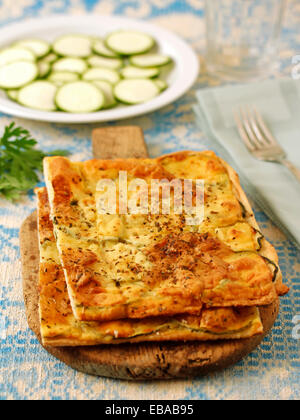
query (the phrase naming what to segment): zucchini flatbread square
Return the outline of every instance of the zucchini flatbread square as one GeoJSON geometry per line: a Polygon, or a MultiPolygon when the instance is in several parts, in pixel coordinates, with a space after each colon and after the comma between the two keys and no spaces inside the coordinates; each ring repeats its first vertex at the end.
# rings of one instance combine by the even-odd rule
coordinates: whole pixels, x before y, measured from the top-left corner
{"type": "Polygon", "coordinates": [[[247,308],[222,308],[204,309],[200,317],[190,316],[179,316],[172,318],[165,318],[159,317],[140,320],[131,320],[111,321],[103,323],[97,322],[84,322],[76,320],[73,314],[68,294],[63,270],[61,265],[53,231],[47,192],[44,187],[36,191],[38,199],[38,215],[40,258],[40,271],[39,282],[40,298],[39,305],[42,340],[44,345],[51,346],[89,346],[103,344],[117,344],[127,342],[156,341],[177,341],[200,340],[198,341],[248,338],[263,332],[263,328],[258,309],[254,307],[247,308]]]}
{"type": "Polygon", "coordinates": [[[203,305],[210,307],[252,306],[272,304],[277,298],[277,294],[285,294],[287,290],[283,285],[276,252],[259,231],[250,206],[241,188],[237,174],[212,152],[193,153],[189,151],[155,159],[135,159],[108,161],[94,160],[77,164],[63,157],[46,158],[44,164],[46,181],[59,254],[65,272],[69,296],[75,317],[83,321],[104,321],[127,318],[144,318],[158,316],[171,316],[179,314],[200,315],[203,305]],[[204,221],[196,225],[189,225],[187,213],[177,214],[172,206],[169,214],[155,214],[146,210],[147,214],[121,213],[121,199],[115,214],[104,214],[99,212],[105,192],[97,187],[100,181],[109,180],[114,186],[113,191],[118,196],[121,189],[120,172],[128,174],[125,186],[129,202],[136,198],[137,192],[129,187],[131,181],[144,180],[149,187],[153,180],[180,180],[185,179],[205,181],[204,203],[204,221]]]}

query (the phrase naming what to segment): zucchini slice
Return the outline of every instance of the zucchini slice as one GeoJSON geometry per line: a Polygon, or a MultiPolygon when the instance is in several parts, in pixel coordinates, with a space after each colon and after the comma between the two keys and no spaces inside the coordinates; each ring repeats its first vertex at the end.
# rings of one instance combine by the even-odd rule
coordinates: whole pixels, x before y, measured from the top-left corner
{"type": "Polygon", "coordinates": [[[37,39],[25,39],[15,43],[15,46],[23,48],[26,48],[32,51],[37,58],[39,58],[39,59],[48,55],[51,49],[50,44],[47,42],[43,40],[37,39]]]}
{"type": "Polygon", "coordinates": [[[83,74],[83,80],[89,81],[100,80],[104,80],[114,84],[118,83],[120,81],[120,77],[119,73],[114,70],[106,68],[92,68],[83,74]]]}
{"type": "Polygon", "coordinates": [[[60,56],[65,56],[79,58],[86,58],[91,55],[92,41],[90,37],[83,35],[67,35],[59,38],[54,42],[53,47],[53,51],[60,56]]]}
{"type": "Polygon", "coordinates": [[[123,69],[120,71],[122,77],[128,79],[150,78],[154,78],[159,76],[160,72],[159,68],[148,68],[146,69],[140,68],[133,66],[128,66],[123,69]]]}
{"type": "Polygon", "coordinates": [[[22,105],[34,109],[51,112],[56,110],[55,100],[55,96],[57,91],[57,87],[53,84],[47,81],[37,81],[24,87],[19,91],[18,102],[22,105]]]}
{"type": "Polygon", "coordinates": [[[66,83],[73,82],[79,80],[80,76],[76,73],[68,72],[53,72],[48,78],[49,81],[55,83],[66,83]]]}
{"type": "Polygon", "coordinates": [[[65,85],[58,89],[56,97],[56,103],[58,108],[63,111],[71,113],[90,113],[95,112],[99,110],[104,106],[105,102],[105,97],[101,90],[91,83],[83,81],[77,81],[79,82],[70,83],[65,85]]]}
{"type": "Polygon", "coordinates": [[[105,97],[105,103],[103,107],[103,109],[108,109],[113,107],[117,105],[117,102],[114,96],[114,94],[113,85],[106,81],[100,80],[98,80],[93,82],[103,93],[105,97]]]}
{"type": "Polygon", "coordinates": [[[240,206],[242,211],[242,216],[245,220],[246,219],[249,217],[247,210],[245,206],[242,202],[239,201],[240,206]]]}
{"type": "Polygon", "coordinates": [[[57,61],[59,57],[54,53],[49,53],[49,54],[40,60],[40,62],[52,64],[57,61]]]}
{"type": "Polygon", "coordinates": [[[143,103],[148,101],[159,95],[160,91],[158,87],[154,81],[147,79],[128,79],[120,82],[115,86],[114,91],[115,97],[121,102],[132,105],[137,104],[143,103]]]}
{"type": "Polygon", "coordinates": [[[0,87],[4,89],[17,89],[22,87],[36,79],[38,77],[39,71],[37,66],[35,63],[27,61],[18,61],[5,65],[0,68],[0,87]]]}
{"type": "Polygon", "coordinates": [[[97,55],[93,55],[87,59],[88,64],[92,67],[97,68],[97,67],[113,69],[114,70],[119,70],[122,66],[123,68],[123,60],[119,58],[113,58],[101,57],[97,55]]]}
{"type": "Polygon", "coordinates": [[[231,226],[225,227],[216,228],[215,232],[220,241],[221,241],[230,247],[234,252],[253,251],[258,251],[261,249],[261,245],[263,237],[262,233],[253,228],[249,223],[245,222],[239,222],[231,226]]]}
{"type": "Polygon", "coordinates": [[[40,61],[42,62],[38,62],[39,74],[39,78],[43,79],[48,77],[51,71],[51,65],[49,63],[40,61]]]}
{"type": "Polygon", "coordinates": [[[19,90],[17,89],[6,90],[7,97],[11,100],[16,102],[18,98],[19,90]]]}
{"type": "Polygon", "coordinates": [[[63,71],[72,72],[80,74],[84,73],[87,69],[88,67],[86,61],[80,58],[61,58],[53,64],[53,70],[56,71],[63,71]]]}
{"type": "Polygon", "coordinates": [[[104,41],[99,39],[94,41],[92,47],[93,52],[98,55],[109,58],[118,58],[119,56],[120,55],[116,53],[111,50],[105,45],[104,41]]]}
{"type": "Polygon", "coordinates": [[[0,51],[0,67],[18,61],[28,61],[35,62],[36,58],[32,51],[29,50],[24,48],[16,47],[10,47],[12,48],[7,48],[0,51]]]}
{"type": "Polygon", "coordinates": [[[155,81],[156,85],[157,85],[161,92],[162,92],[168,88],[168,86],[167,82],[163,81],[165,80],[158,79],[156,80],[155,81]]]}
{"type": "Polygon", "coordinates": [[[275,283],[277,279],[277,276],[279,272],[279,268],[277,264],[273,261],[268,258],[263,256],[264,261],[265,260],[269,267],[272,273],[273,277],[272,279],[273,283],[275,283]]]}
{"type": "Polygon", "coordinates": [[[143,68],[156,67],[160,67],[164,66],[168,64],[172,61],[171,57],[164,55],[152,53],[147,53],[149,54],[145,54],[134,56],[133,55],[130,59],[130,63],[134,66],[143,68]]]}
{"type": "Polygon", "coordinates": [[[108,48],[112,50],[119,55],[123,55],[127,56],[140,54],[145,53],[151,50],[156,44],[154,39],[150,36],[144,33],[133,31],[124,31],[126,30],[112,33],[106,38],[105,43],[108,48]]]}

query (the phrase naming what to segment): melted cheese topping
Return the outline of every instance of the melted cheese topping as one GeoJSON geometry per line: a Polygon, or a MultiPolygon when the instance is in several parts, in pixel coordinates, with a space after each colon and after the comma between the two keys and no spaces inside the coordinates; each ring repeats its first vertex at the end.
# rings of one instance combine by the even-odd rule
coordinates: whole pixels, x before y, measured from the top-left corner
{"type": "MultiPolygon", "coordinates": [[[[45,163],[45,173],[58,249],[65,272],[73,312],[79,321],[102,321],[126,318],[143,318],[155,316],[169,316],[184,313],[192,315],[200,315],[203,304],[211,306],[234,306],[265,305],[273,302],[277,297],[271,271],[267,263],[257,252],[259,248],[258,234],[243,217],[243,209],[235,193],[235,189],[226,168],[213,153],[181,153],[159,159],[102,161],[96,160],[75,164],[64,158],[46,158],[45,163]],[[115,215],[99,214],[98,207],[105,192],[97,189],[98,182],[105,179],[111,180],[115,192],[119,191],[119,173],[127,170],[128,181],[142,179],[148,185],[154,180],[201,179],[205,181],[205,200],[204,222],[193,227],[186,223],[186,214],[178,215],[171,206],[171,214],[120,214],[120,202],[115,215]],[[163,245],[175,249],[171,260],[163,249],[163,245]],[[182,264],[184,259],[191,259],[187,267],[182,264]],[[182,254],[178,255],[178,247],[182,247],[182,254]],[[166,238],[172,238],[173,246],[166,238]]],[[[137,192],[127,190],[129,202],[137,192]]],[[[143,194],[139,194],[140,201],[143,202],[143,194]]]]}
{"type": "MultiPolygon", "coordinates": [[[[74,317],[70,303],[67,287],[63,270],[59,262],[59,256],[54,236],[47,193],[46,189],[37,189],[38,201],[38,216],[40,248],[40,273],[39,277],[41,333],[44,345],[53,346],[73,346],[107,344],[116,344],[124,342],[194,340],[211,340],[248,338],[263,332],[263,328],[258,309],[254,307],[238,309],[228,308],[204,309],[200,317],[152,318],[141,320],[134,320],[112,321],[103,323],[95,322],[81,322],[74,317]]],[[[119,255],[123,251],[119,249],[123,244],[111,244],[112,254],[119,255]]],[[[135,262],[142,263],[138,254],[133,257],[135,262]]]]}

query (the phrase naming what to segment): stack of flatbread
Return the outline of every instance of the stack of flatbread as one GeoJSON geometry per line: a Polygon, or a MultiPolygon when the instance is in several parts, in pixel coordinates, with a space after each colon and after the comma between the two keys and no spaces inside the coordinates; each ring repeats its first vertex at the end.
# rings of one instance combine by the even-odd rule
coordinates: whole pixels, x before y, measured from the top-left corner
{"type": "MultiPolygon", "coordinates": [[[[98,160],[76,163],[62,157],[46,158],[44,164],[46,188],[37,189],[40,254],[40,269],[39,280],[41,333],[44,344],[48,346],[84,346],[104,344],[118,344],[127,342],[243,339],[264,333],[258,307],[271,304],[289,290],[283,284],[276,252],[261,234],[248,201],[240,186],[237,174],[212,152],[182,152],[155,159],[137,159],[108,161],[98,160]],[[190,180],[192,187],[192,200],[197,179],[204,181],[203,201],[205,209],[200,223],[191,223],[189,213],[175,211],[174,199],[169,212],[151,212],[151,204],[146,208],[144,199],[150,195],[150,187],[145,194],[145,186],[161,181],[190,180]],[[115,212],[102,212],[104,202],[113,198],[117,196],[115,212]],[[124,211],[124,194],[130,206],[124,211]],[[135,210],[140,207],[141,211],[128,211],[129,207],[135,210]]],[[[161,187],[159,197],[164,201],[167,197],[161,187]]]]}

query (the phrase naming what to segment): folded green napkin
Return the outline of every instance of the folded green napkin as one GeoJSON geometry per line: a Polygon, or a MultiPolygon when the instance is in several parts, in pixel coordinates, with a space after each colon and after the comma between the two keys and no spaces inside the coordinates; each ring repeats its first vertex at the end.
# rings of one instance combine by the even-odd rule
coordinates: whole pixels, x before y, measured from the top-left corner
{"type": "Polygon", "coordinates": [[[252,84],[204,89],[197,92],[198,103],[194,108],[199,119],[202,129],[212,143],[215,150],[237,170],[241,177],[242,183],[248,194],[300,250],[300,185],[290,172],[284,166],[275,163],[261,162],[252,157],[241,140],[234,121],[234,112],[240,105],[253,104],[261,113],[275,136],[286,151],[290,160],[300,168],[300,81],[281,79],[252,84]]]}

